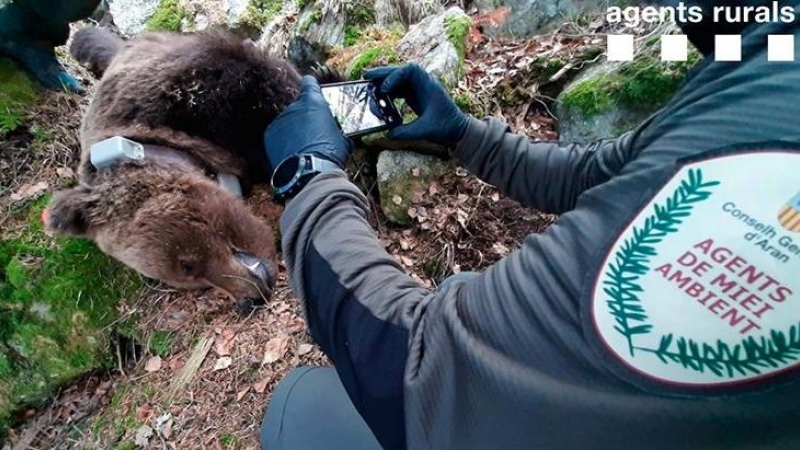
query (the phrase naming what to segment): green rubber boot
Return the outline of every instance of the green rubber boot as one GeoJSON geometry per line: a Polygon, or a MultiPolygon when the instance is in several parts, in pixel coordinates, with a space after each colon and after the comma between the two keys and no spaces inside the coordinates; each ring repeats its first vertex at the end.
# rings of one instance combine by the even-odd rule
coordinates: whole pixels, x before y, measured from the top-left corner
{"type": "Polygon", "coordinates": [[[69,23],[90,16],[101,0],[0,0],[0,55],[8,56],[16,60],[35,78],[45,87],[51,89],[64,89],[79,93],[85,91],[80,83],[66,71],[56,58],[54,47],[65,44],[69,34],[69,23]]]}

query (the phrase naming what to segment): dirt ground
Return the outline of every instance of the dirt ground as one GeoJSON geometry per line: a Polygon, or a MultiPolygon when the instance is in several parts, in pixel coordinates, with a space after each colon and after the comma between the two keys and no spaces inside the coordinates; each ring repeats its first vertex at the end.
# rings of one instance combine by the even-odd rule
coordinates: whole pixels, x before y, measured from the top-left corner
{"type": "MultiPolygon", "coordinates": [[[[257,449],[260,421],[275,385],[295,366],[330,364],[308,335],[298,302],[289,289],[282,267],[276,294],[268,306],[245,316],[238,312],[230,300],[211,291],[199,292],[177,291],[152,283],[142,297],[120,313],[140,315],[137,331],[149,341],[136,343],[122,339],[117,343],[118,367],[95,373],[61,391],[47,408],[27,411],[28,423],[11,431],[5,448],[151,448],[156,449],[215,448],[257,449]]],[[[449,274],[485,268],[517,247],[527,234],[543,231],[555,218],[526,208],[458,168],[416,195],[411,213],[416,222],[409,228],[397,228],[387,223],[374,203],[372,221],[385,248],[425,286],[433,288],[449,274]]],[[[568,37],[519,42],[495,42],[473,35],[462,90],[476,93],[475,112],[500,114],[520,131],[540,139],[556,139],[555,120],[550,116],[545,97],[535,95],[533,76],[519,70],[532,67],[531,55],[560,53],[589,44],[589,39],[568,37]],[[530,94],[506,105],[489,100],[504,86],[530,94]]],[[[23,200],[0,202],[2,214],[24,207],[26,200],[73,182],[78,153],[78,125],[89,96],[47,93],[32,115],[32,122],[51,130],[46,142],[33,153],[24,151],[36,134],[29,125],[11,137],[0,157],[0,198],[22,193],[23,200]]],[[[262,217],[274,222],[281,209],[270,202],[268,189],[260,189],[247,201],[262,217]]],[[[376,184],[365,178],[358,181],[374,202],[378,199],[376,184]]],[[[72,67],[89,86],[94,82],[85,71],[72,67]]],[[[15,224],[0,220],[0,232],[11,232],[15,224]]]]}

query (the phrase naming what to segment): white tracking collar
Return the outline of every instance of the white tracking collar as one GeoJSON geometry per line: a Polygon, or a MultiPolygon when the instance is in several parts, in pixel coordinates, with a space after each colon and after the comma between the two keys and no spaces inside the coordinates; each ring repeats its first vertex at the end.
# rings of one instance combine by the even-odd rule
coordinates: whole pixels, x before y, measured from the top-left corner
{"type": "MultiPolygon", "coordinates": [[[[146,147],[142,144],[120,136],[116,136],[93,144],[90,148],[90,160],[93,166],[98,170],[112,166],[125,161],[143,161],[146,156],[146,147]]],[[[218,185],[231,194],[238,198],[243,198],[241,184],[237,176],[229,173],[218,173],[216,179],[218,185]]]]}

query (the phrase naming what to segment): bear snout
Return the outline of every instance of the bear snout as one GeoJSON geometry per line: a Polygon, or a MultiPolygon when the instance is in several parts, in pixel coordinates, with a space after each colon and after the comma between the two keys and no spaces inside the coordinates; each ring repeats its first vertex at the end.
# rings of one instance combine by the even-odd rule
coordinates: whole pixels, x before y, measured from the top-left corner
{"type": "Polygon", "coordinates": [[[275,285],[275,280],[270,271],[269,267],[266,262],[251,254],[244,252],[237,252],[233,255],[237,261],[244,266],[248,273],[272,290],[275,285]]]}

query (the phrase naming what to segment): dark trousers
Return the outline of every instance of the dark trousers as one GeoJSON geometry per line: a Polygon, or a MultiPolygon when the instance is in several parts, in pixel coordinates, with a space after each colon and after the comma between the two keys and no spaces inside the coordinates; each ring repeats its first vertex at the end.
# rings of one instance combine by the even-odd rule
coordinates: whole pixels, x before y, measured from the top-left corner
{"type": "Polygon", "coordinates": [[[290,372],[278,385],[269,404],[261,429],[261,448],[265,450],[375,450],[381,448],[374,436],[351,402],[335,370],[330,367],[301,367],[290,372]]]}
{"type": "MultiPolygon", "coordinates": [[[[261,446],[263,450],[373,450],[381,448],[376,439],[353,405],[334,368],[328,367],[301,367],[290,372],[278,385],[269,404],[261,429],[261,446]]],[[[438,288],[443,289],[455,282],[465,282],[478,275],[471,271],[448,277],[438,288]]]]}
{"type": "Polygon", "coordinates": [[[18,41],[24,44],[32,44],[45,47],[53,47],[65,44],[69,35],[69,23],[89,17],[99,4],[101,0],[11,0],[11,3],[3,3],[0,7],[0,39],[8,39],[18,41]]]}

